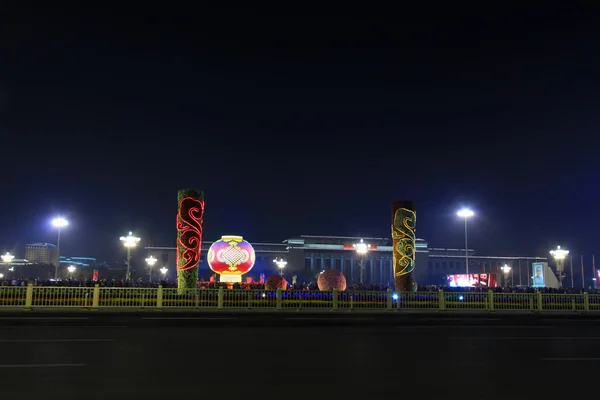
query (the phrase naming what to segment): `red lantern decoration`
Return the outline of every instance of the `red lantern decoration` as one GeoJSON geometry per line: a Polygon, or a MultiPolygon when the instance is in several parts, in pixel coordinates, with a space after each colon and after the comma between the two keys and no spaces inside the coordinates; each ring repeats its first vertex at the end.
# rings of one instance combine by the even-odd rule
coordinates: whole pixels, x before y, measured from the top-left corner
{"type": "Polygon", "coordinates": [[[220,275],[220,282],[242,282],[241,276],[249,272],[252,268],[255,262],[255,252],[252,246],[240,236],[222,236],[222,238],[211,245],[207,255],[207,261],[211,269],[220,275]]]}

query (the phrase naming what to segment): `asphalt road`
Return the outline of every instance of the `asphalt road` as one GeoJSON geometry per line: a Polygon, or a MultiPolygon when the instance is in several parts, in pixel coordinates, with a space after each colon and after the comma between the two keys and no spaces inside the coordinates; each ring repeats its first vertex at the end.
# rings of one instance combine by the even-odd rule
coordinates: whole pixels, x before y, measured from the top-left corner
{"type": "Polygon", "coordinates": [[[276,314],[154,314],[2,313],[0,317],[0,398],[8,399],[168,399],[176,396],[263,399],[288,397],[370,399],[399,398],[430,399],[435,397],[493,399],[524,398],[561,398],[594,393],[600,370],[600,320],[592,316],[500,315],[370,315],[338,314],[334,315],[276,314]]]}

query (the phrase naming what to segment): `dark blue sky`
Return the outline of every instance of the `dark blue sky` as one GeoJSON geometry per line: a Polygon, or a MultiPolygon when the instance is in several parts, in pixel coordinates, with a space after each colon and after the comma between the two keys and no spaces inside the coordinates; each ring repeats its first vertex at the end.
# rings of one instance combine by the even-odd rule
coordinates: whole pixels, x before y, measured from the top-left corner
{"type": "Polygon", "coordinates": [[[457,247],[463,243],[463,226],[454,211],[462,205],[472,206],[478,214],[470,224],[470,243],[481,253],[500,255],[546,255],[549,247],[560,243],[577,254],[599,251],[597,197],[600,94],[597,9],[576,8],[567,2],[547,2],[543,7],[491,9],[432,8],[415,9],[164,9],[67,9],[5,10],[0,47],[7,60],[0,65],[0,116],[2,191],[0,245],[9,250],[28,241],[55,240],[47,220],[57,212],[73,221],[64,234],[64,253],[113,258],[119,248],[118,237],[130,229],[142,236],[144,245],[174,245],[177,188],[198,188],[206,191],[205,239],[214,239],[223,234],[241,234],[251,241],[277,241],[299,234],[390,236],[390,203],[401,198],[416,201],[418,235],[437,247],[457,247]]]}

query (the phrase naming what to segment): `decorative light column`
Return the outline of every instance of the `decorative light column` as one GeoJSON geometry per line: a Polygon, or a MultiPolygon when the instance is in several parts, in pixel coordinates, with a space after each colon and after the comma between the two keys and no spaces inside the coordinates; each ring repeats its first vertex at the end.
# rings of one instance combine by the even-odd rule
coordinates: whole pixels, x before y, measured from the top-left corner
{"type": "Polygon", "coordinates": [[[60,217],[57,217],[52,220],[52,225],[57,228],[58,233],[57,236],[57,244],[55,270],[55,279],[59,278],[58,277],[58,270],[60,263],[60,244],[61,232],[61,228],[65,227],[68,225],[68,221],[64,218],[60,217]]]}
{"type": "Polygon", "coordinates": [[[202,241],[202,228],[204,209],[204,195],[202,191],[193,189],[178,190],[177,198],[178,202],[178,210],[176,219],[177,235],[177,282],[179,294],[184,294],[187,289],[197,288],[198,282],[198,265],[200,260],[200,256],[202,241]]]}
{"type": "Polygon", "coordinates": [[[138,237],[133,236],[132,232],[129,232],[128,236],[124,237],[120,237],[120,240],[127,249],[127,258],[126,260],[127,264],[126,281],[131,280],[131,249],[137,246],[141,239],[138,237]]]}
{"type": "Polygon", "coordinates": [[[392,240],[393,262],[393,269],[396,292],[415,291],[417,287],[412,275],[415,265],[416,247],[416,214],[414,202],[410,201],[397,201],[392,203],[391,207],[392,215],[392,240]]]}
{"type": "Polygon", "coordinates": [[[559,276],[559,284],[561,288],[562,286],[563,275],[564,267],[564,261],[568,254],[569,254],[569,250],[561,249],[561,246],[557,246],[557,249],[553,250],[550,251],[551,256],[555,259],[556,265],[556,269],[559,276]]]}

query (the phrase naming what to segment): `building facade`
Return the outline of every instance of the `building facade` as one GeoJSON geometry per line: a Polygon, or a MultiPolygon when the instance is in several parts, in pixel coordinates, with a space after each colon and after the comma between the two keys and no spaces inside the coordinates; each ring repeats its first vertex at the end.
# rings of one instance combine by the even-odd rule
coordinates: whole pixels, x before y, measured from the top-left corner
{"type": "MultiPolygon", "coordinates": [[[[257,280],[260,274],[271,275],[279,272],[274,259],[284,259],[287,263],[283,271],[288,280],[295,275],[300,283],[315,281],[321,271],[328,269],[336,269],[342,271],[349,284],[364,284],[382,286],[393,286],[392,255],[391,239],[385,238],[301,235],[289,238],[280,243],[251,243],[255,250],[256,260],[254,267],[247,275],[257,280]],[[369,250],[364,254],[359,254],[354,246],[362,241],[369,250]]],[[[430,248],[425,240],[417,238],[414,276],[419,285],[445,285],[448,275],[462,274],[466,272],[465,249],[430,248]]],[[[469,273],[501,273],[501,267],[505,265],[512,266],[510,276],[503,277],[511,280],[511,285],[528,284],[528,267],[533,262],[547,261],[544,257],[491,256],[477,255],[474,250],[469,249],[469,273]]],[[[176,247],[145,247],[149,254],[155,257],[158,261],[154,268],[157,270],[163,267],[168,269],[167,277],[171,279],[175,278],[176,262],[176,247]]],[[[198,276],[207,281],[212,274],[205,257],[213,242],[203,242],[198,276]]]]}
{"type": "Polygon", "coordinates": [[[42,242],[35,242],[37,243],[25,244],[25,259],[29,262],[35,264],[51,264],[55,263],[57,252],[57,247],[53,244],[42,242]]]}

